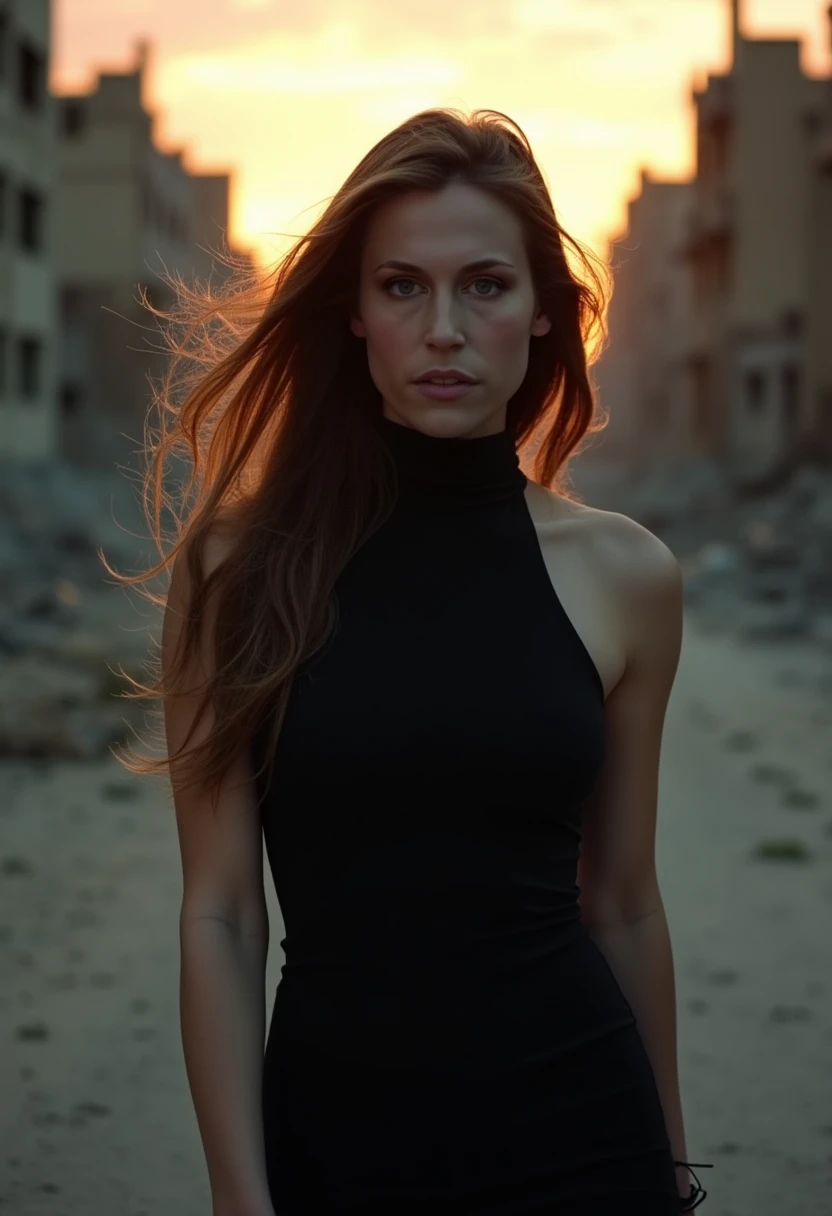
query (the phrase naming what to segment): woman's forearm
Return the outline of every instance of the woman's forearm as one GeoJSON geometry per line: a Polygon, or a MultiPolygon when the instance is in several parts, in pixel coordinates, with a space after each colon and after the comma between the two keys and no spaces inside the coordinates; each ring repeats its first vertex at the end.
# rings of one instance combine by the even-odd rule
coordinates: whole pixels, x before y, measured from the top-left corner
{"type": "Polygon", "coordinates": [[[180,924],[181,969],[180,974],[180,1016],[186,1070],[207,1163],[215,1216],[227,1211],[244,1216],[267,1216],[271,1211],[266,1172],[261,1103],[265,1018],[265,966],[269,930],[250,937],[220,919],[188,918],[183,914],[180,924]]]}
{"type": "MultiPolygon", "coordinates": [[[[635,921],[589,927],[590,936],[607,960],[633,1013],[654,1073],[675,1160],[686,1160],[686,1143],[678,1076],[676,996],[671,941],[663,905],[657,910],[635,921]]],[[[680,1167],[676,1171],[680,1194],[687,1195],[691,1183],[688,1171],[680,1167]]]]}

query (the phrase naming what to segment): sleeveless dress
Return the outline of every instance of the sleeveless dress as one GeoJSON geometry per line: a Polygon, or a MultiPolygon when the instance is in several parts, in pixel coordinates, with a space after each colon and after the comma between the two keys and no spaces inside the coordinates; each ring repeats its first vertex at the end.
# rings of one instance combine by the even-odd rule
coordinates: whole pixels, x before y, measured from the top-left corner
{"type": "MultiPolygon", "coordinates": [[[[380,416],[377,425],[395,460],[399,485],[395,512],[349,561],[336,586],[338,621],[334,636],[295,676],[271,788],[258,781],[267,854],[285,924],[285,959],[270,1018],[263,1070],[262,1107],[269,1184],[276,1216],[359,1213],[369,1216],[522,1216],[672,1215],[680,1210],[673,1158],[655,1080],[631,1007],[580,918],[577,884],[581,807],[600,774],[606,746],[602,679],[551,584],[524,494],[525,478],[509,433],[466,439],[432,437],[380,416]]],[[[263,758],[262,726],[251,744],[256,768],[263,758]]]]}

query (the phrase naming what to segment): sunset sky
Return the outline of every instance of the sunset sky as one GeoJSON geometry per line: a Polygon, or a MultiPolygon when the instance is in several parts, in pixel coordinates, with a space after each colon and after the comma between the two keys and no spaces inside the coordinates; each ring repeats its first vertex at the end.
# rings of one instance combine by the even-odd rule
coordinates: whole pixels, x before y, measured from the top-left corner
{"type": "MultiPolygon", "coordinates": [[[[119,0],[55,0],[52,91],[86,90],[100,70],[122,71],[132,66],[135,38],[153,39],[146,103],[157,116],[156,136],[163,150],[184,148],[187,167],[199,172],[234,171],[230,236],[271,263],[285,243],[277,233],[305,231],[357,161],[384,133],[415,111],[434,105],[497,108],[518,121],[530,139],[548,180],[559,219],[569,231],[604,255],[607,237],[621,225],[642,164],[662,176],[682,177],[693,169],[691,83],[728,65],[730,0],[119,0]]],[[[745,0],[745,27],[750,36],[797,36],[804,41],[804,66],[811,74],[828,74],[832,67],[827,0],[745,0]]]]}

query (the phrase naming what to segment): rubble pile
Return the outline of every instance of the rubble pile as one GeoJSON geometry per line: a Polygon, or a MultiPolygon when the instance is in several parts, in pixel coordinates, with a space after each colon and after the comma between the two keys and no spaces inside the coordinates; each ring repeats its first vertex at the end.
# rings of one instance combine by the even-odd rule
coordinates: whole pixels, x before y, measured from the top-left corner
{"type": "Polygon", "coordinates": [[[130,687],[118,673],[119,667],[139,678],[146,674],[142,667],[150,646],[148,628],[158,635],[153,608],[135,592],[119,587],[107,572],[98,555],[99,547],[113,568],[123,573],[139,573],[156,553],[148,540],[136,489],[121,473],[92,475],[60,466],[30,468],[8,465],[0,473],[0,756],[59,757],[89,759],[103,754],[111,743],[126,739],[148,708],[148,703],[128,701],[116,694],[130,687]]]}
{"type": "Polygon", "coordinates": [[[804,638],[832,651],[832,470],[806,466],[796,471],[782,490],[744,499],[715,477],[695,501],[684,494],[684,482],[662,497],[656,484],[640,486],[631,503],[633,516],[663,537],[680,559],[686,584],[686,601],[711,628],[730,630],[746,641],[770,642],[782,638],[804,638]]]}
{"type": "MultiPolygon", "coordinates": [[[[147,674],[143,664],[161,632],[157,613],[138,593],[118,586],[102,566],[98,549],[120,573],[140,572],[157,559],[140,506],[138,490],[123,472],[96,475],[57,465],[34,469],[11,465],[0,470],[0,756],[94,758],[128,736],[150,707],[117,695],[130,687],[118,673],[119,667],[141,679],[147,674]]],[[[832,652],[832,470],[803,467],[780,492],[743,500],[713,466],[703,463],[633,485],[612,479],[595,493],[587,484],[584,501],[630,515],[663,538],[678,556],[685,579],[686,604],[706,627],[753,642],[802,637],[832,652]]]]}

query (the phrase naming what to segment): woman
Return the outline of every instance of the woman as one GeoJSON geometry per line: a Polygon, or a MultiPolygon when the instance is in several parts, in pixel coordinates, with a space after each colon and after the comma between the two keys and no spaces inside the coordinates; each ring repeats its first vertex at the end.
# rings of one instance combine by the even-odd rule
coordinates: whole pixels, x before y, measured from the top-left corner
{"type": "MultiPolygon", "coordinates": [[[[329,1213],[592,1214],[611,1211],[663,1216],[698,1205],[689,1178],[677,1076],[672,956],[654,858],[659,742],[682,639],[680,569],[665,545],[627,517],[582,506],[564,486],[567,459],[594,424],[585,344],[599,328],[603,292],[586,253],[559,228],[540,170],[521,130],[496,111],[429,110],[405,122],[371,149],[271,281],[190,308],[201,370],[180,408],[163,399],[175,422],[154,449],[155,526],[160,537],[164,459],[186,439],[198,493],[170,554],[146,579],[171,565],[158,681],[138,695],[161,695],[185,879],[180,926],[182,1030],[187,1069],[209,1169],[215,1216],[329,1213]],[[285,958],[264,1053],[264,962],[269,936],[262,878],[263,837],[286,926],[285,958]],[[518,450],[534,439],[533,479],[521,471],[518,450]],[[226,323],[228,346],[205,336],[206,322],[226,323]],[[567,244],[587,273],[581,282],[567,264],[567,244]]],[[[133,771],[160,771],[167,761],[126,760],[133,771]]]]}

